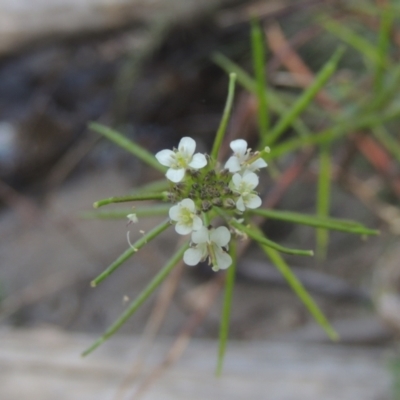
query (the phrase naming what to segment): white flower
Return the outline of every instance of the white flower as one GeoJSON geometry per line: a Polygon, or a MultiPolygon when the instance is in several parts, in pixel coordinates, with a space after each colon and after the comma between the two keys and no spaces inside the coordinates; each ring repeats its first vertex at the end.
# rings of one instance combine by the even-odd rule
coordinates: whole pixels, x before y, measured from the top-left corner
{"type": "Polygon", "coordinates": [[[135,224],[138,223],[138,219],[136,214],[134,213],[130,214],[127,215],[128,220],[128,224],[133,223],[135,224]]]}
{"type": "Polygon", "coordinates": [[[213,265],[212,269],[215,271],[228,268],[232,263],[232,258],[222,248],[223,246],[227,246],[231,238],[231,234],[227,228],[223,226],[209,230],[203,226],[200,230],[192,232],[191,242],[197,245],[186,250],[183,257],[184,262],[188,265],[191,266],[197,265],[200,261],[205,260],[208,256],[209,262],[213,265]]]}
{"type": "Polygon", "coordinates": [[[155,155],[159,163],[170,168],[167,171],[166,176],[169,180],[175,183],[179,182],[183,179],[185,172],[188,168],[199,169],[203,168],[207,163],[206,157],[203,154],[199,153],[194,154],[196,143],[191,137],[184,137],[179,141],[178,149],[174,151],[166,149],[167,150],[162,150],[155,155]]]}
{"type": "Polygon", "coordinates": [[[199,230],[203,225],[201,218],[196,214],[196,209],[195,204],[192,200],[187,198],[183,200],[176,205],[170,208],[169,212],[169,216],[173,221],[177,221],[175,229],[178,234],[185,235],[195,231],[199,230]]]}
{"type": "Polygon", "coordinates": [[[245,211],[245,207],[246,208],[254,209],[259,207],[262,203],[261,198],[255,194],[253,189],[258,185],[259,181],[258,176],[253,172],[246,172],[243,176],[237,173],[234,174],[231,181],[231,189],[240,195],[236,201],[236,206],[239,211],[245,211]]]}
{"type": "Polygon", "coordinates": [[[229,158],[225,165],[226,170],[227,169],[232,173],[236,172],[255,171],[261,168],[267,167],[267,163],[261,158],[257,158],[253,163],[248,164],[248,161],[251,156],[251,149],[247,149],[247,142],[242,139],[238,139],[231,142],[230,145],[231,148],[234,153],[234,155],[229,158]]]}

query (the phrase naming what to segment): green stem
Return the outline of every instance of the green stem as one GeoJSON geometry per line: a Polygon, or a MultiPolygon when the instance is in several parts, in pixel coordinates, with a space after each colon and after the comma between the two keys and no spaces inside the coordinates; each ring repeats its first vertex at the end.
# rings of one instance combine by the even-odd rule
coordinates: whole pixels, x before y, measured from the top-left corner
{"type": "Polygon", "coordinates": [[[171,205],[160,205],[160,206],[132,208],[120,210],[108,211],[102,211],[86,212],[79,215],[83,218],[88,219],[123,219],[127,217],[127,215],[134,212],[138,217],[148,217],[164,215],[168,214],[171,205]]]}
{"type": "MultiPolygon", "coordinates": [[[[238,65],[220,53],[215,53],[212,57],[213,61],[228,73],[235,72],[237,75],[238,82],[247,90],[252,93],[257,95],[257,84],[253,78],[238,65]]],[[[268,106],[282,116],[286,114],[289,108],[283,103],[278,95],[269,87],[265,92],[267,99],[268,106]]],[[[301,119],[297,118],[292,123],[294,130],[301,136],[309,136],[311,133],[306,124],[301,119]]]]}
{"type": "Polygon", "coordinates": [[[389,6],[384,6],[381,17],[379,35],[377,50],[377,61],[375,65],[374,84],[374,95],[381,92],[383,88],[383,79],[385,70],[385,66],[388,64],[387,61],[388,52],[390,41],[390,35],[393,19],[393,11],[389,6]]]}
{"type": "Polygon", "coordinates": [[[320,218],[316,216],[309,215],[287,211],[283,211],[264,209],[256,209],[254,210],[249,210],[249,213],[262,216],[268,218],[314,227],[318,228],[322,228],[344,232],[363,235],[378,235],[379,231],[366,228],[361,224],[357,222],[348,220],[328,218],[320,218]]]}
{"type": "Polygon", "coordinates": [[[105,199],[100,200],[94,203],[92,207],[97,208],[107,205],[115,203],[127,202],[134,201],[157,200],[167,201],[167,195],[164,191],[163,193],[142,193],[135,195],[131,195],[119,197],[113,197],[105,199]]]}
{"type": "Polygon", "coordinates": [[[336,70],[338,63],[342,56],[345,50],[343,47],[339,47],[317,75],[313,82],[302,94],[286,114],[281,117],[268,136],[268,137],[263,140],[261,148],[274,143],[303,111],[308,107],[312,100],[336,70]]]}
{"type": "Polygon", "coordinates": [[[236,75],[235,73],[229,73],[229,85],[228,94],[223,114],[213,145],[211,153],[211,160],[217,160],[218,155],[226,130],[229,119],[231,113],[233,102],[235,89],[236,75]]]}
{"type": "Polygon", "coordinates": [[[153,239],[170,226],[170,221],[168,219],[163,222],[144,235],[138,240],[121,255],[105,270],[91,282],[91,286],[95,287],[110,275],[120,266],[126,261],[142,247],[147,243],[153,239]]]}
{"type": "Polygon", "coordinates": [[[251,27],[251,37],[252,49],[253,63],[256,80],[256,86],[258,102],[258,121],[260,133],[260,136],[264,141],[267,136],[269,125],[269,117],[267,99],[267,94],[266,92],[267,88],[265,74],[266,59],[265,52],[265,44],[263,38],[263,33],[258,20],[252,18],[251,27]]]}
{"type": "Polygon", "coordinates": [[[230,245],[230,250],[229,252],[232,258],[232,265],[228,269],[226,273],[225,289],[222,314],[219,333],[219,346],[218,359],[216,371],[216,375],[220,376],[222,372],[223,363],[225,355],[228,338],[230,321],[231,310],[233,294],[233,290],[235,282],[237,260],[236,249],[236,242],[232,241],[230,245]]]}
{"type": "Polygon", "coordinates": [[[151,281],[133,302],[128,307],[124,312],[117,320],[114,324],[110,326],[108,330],[86,350],[82,354],[82,356],[86,356],[92,352],[118,331],[122,326],[137,310],[148,298],[155,290],[160,285],[182,258],[184,252],[188,247],[188,243],[186,243],[174,254],[166,264],[151,281]]]}
{"type": "Polygon", "coordinates": [[[127,138],[119,132],[105,126],[95,122],[89,123],[89,128],[94,131],[102,135],[108,139],[134,155],[147,164],[160,172],[165,173],[166,168],[159,163],[153,154],[127,138]]]}
{"type": "Polygon", "coordinates": [[[295,255],[308,256],[313,256],[313,250],[302,250],[287,248],[280,245],[266,238],[262,235],[260,233],[256,233],[255,228],[249,228],[243,225],[236,220],[232,219],[229,222],[232,226],[248,235],[250,238],[264,245],[283,253],[295,255]]]}
{"type": "MultiPolygon", "coordinates": [[[[329,144],[325,144],[320,147],[320,153],[319,158],[320,164],[320,168],[318,180],[317,201],[317,213],[318,217],[325,218],[329,216],[330,200],[330,189],[331,169],[331,165],[329,144]]],[[[325,259],[327,251],[329,239],[329,231],[320,227],[316,232],[317,252],[317,258],[321,261],[325,259]]]]}
{"type": "Polygon", "coordinates": [[[348,121],[327,129],[313,136],[290,139],[277,146],[272,148],[269,158],[275,159],[282,155],[307,145],[312,145],[326,143],[334,140],[357,129],[369,128],[373,127],[400,116],[400,108],[396,108],[383,114],[375,114],[367,116],[358,116],[357,118],[353,117],[352,121],[348,122],[348,121]]]}
{"type": "Polygon", "coordinates": [[[267,246],[261,245],[261,247],[275,265],[292,289],[297,295],[309,311],[316,321],[325,331],[331,340],[337,341],[339,337],[337,333],[331,325],[318,306],[314,301],[302,284],[293,273],[290,268],[278,253],[273,249],[267,246]]]}

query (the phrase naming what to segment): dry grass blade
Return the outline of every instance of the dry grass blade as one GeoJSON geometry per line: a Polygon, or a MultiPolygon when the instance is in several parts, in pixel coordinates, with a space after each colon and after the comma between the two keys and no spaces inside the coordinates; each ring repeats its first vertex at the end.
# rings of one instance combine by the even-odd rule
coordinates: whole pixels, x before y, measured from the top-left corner
{"type": "Polygon", "coordinates": [[[175,340],[164,359],[139,386],[132,398],[132,400],[139,400],[154,383],[160,378],[167,368],[174,364],[182,355],[185,350],[186,349],[195,330],[202,322],[207,315],[213,304],[217,296],[220,292],[223,286],[225,275],[221,274],[215,277],[212,281],[207,284],[206,290],[204,290],[202,299],[197,303],[199,307],[188,319],[175,340]]]}
{"type": "MultiPolygon", "coordinates": [[[[280,27],[276,22],[267,28],[265,32],[269,45],[274,54],[281,62],[293,75],[293,79],[302,87],[308,87],[314,79],[314,75],[307,65],[302,60],[286,39],[280,27]]],[[[325,90],[321,90],[316,96],[316,100],[326,109],[332,112],[338,112],[338,104],[331,99],[325,90]]]]}
{"type": "MultiPolygon", "coordinates": [[[[307,86],[314,78],[313,73],[304,62],[286,39],[279,25],[276,22],[267,28],[265,33],[269,44],[276,57],[278,57],[282,63],[293,75],[293,79],[297,80],[298,84],[307,86]]],[[[396,195],[400,198],[400,180],[391,178],[391,168],[393,161],[381,145],[371,138],[361,134],[357,134],[353,139],[357,148],[369,161],[380,174],[387,178],[388,183],[396,195]]],[[[329,95],[325,90],[321,90],[316,97],[316,101],[325,109],[335,114],[340,111],[340,107],[329,95]]]]}
{"type": "Polygon", "coordinates": [[[183,271],[184,262],[181,262],[171,273],[163,284],[159,293],[152,311],[142,335],[141,342],[139,346],[140,350],[135,363],[121,384],[115,396],[115,400],[122,399],[126,391],[129,390],[129,386],[137,379],[142,371],[145,364],[147,355],[150,351],[159,330],[163,322],[174,295],[183,271]]]}

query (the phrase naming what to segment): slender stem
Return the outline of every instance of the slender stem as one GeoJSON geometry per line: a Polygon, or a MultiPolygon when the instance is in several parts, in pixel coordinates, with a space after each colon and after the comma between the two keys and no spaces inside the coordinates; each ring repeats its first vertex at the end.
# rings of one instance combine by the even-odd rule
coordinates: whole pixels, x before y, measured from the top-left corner
{"type": "Polygon", "coordinates": [[[385,5],[382,11],[380,25],[379,36],[377,50],[377,61],[375,65],[374,82],[374,95],[381,92],[383,89],[383,79],[385,70],[385,66],[388,64],[387,61],[388,52],[390,41],[390,34],[392,26],[393,18],[393,11],[389,6],[385,5]]]}
{"type": "Polygon", "coordinates": [[[91,282],[91,286],[95,287],[110,275],[120,266],[126,261],[142,247],[147,243],[153,239],[170,226],[170,221],[168,219],[163,222],[154,228],[146,234],[145,234],[130,247],[121,255],[105,270],[91,282]]]}
{"type": "Polygon", "coordinates": [[[127,215],[133,212],[139,217],[148,217],[164,215],[168,214],[171,205],[162,205],[150,207],[143,207],[109,211],[102,211],[86,212],[79,215],[83,218],[88,219],[123,219],[127,217],[127,215]]]}
{"type": "Polygon", "coordinates": [[[229,252],[232,258],[232,265],[228,269],[226,273],[225,288],[222,313],[219,334],[219,346],[218,359],[216,371],[216,375],[220,376],[222,372],[223,363],[225,355],[228,338],[230,321],[231,310],[233,294],[233,290],[235,282],[237,260],[236,249],[236,242],[232,241],[230,245],[230,250],[229,252]]]}
{"type": "Polygon", "coordinates": [[[293,273],[290,268],[282,258],[280,254],[273,249],[262,244],[261,247],[271,260],[285,279],[289,285],[306,307],[320,326],[325,330],[330,339],[335,341],[339,339],[339,337],[337,333],[331,325],[318,306],[301,283],[293,273]]]}
{"type": "Polygon", "coordinates": [[[352,30],[342,23],[340,23],[331,18],[320,19],[320,24],[328,31],[358,51],[368,59],[375,64],[379,61],[376,47],[367,39],[357,34],[352,30]]]}
{"type": "Polygon", "coordinates": [[[256,83],[258,103],[258,121],[261,138],[266,138],[269,126],[269,116],[267,100],[267,94],[266,92],[267,88],[265,74],[266,59],[265,52],[265,44],[263,38],[263,33],[258,20],[252,18],[251,27],[251,33],[252,53],[254,70],[256,78],[256,83]]]}
{"type": "Polygon", "coordinates": [[[232,219],[229,222],[230,224],[247,235],[252,239],[264,245],[272,248],[280,252],[288,254],[306,256],[313,256],[313,250],[302,250],[287,248],[276,243],[266,238],[258,232],[256,232],[254,228],[249,228],[243,225],[236,220],[232,219]]]}
{"type": "MultiPolygon", "coordinates": [[[[325,218],[329,215],[330,201],[330,190],[331,168],[331,164],[329,144],[325,144],[320,147],[320,153],[319,158],[320,164],[320,168],[318,180],[317,201],[317,215],[320,217],[325,218]]],[[[323,228],[319,228],[316,233],[317,251],[317,256],[320,261],[325,259],[327,251],[329,239],[329,231],[323,228]]]]}
{"type": "MultiPolygon", "coordinates": [[[[228,73],[235,72],[237,75],[238,82],[247,90],[252,93],[257,94],[257,85],[254,79],[244,70],[238,65],[220,53],[215,53],[212,57],[213,61],[228,73]]],[[[268,87],[268,91],[266,91],[267,101],[269,107],[280,115],[285,115],[288,111],[289,108],[285,105],[277,94],[271,87],[268,87]]],[[[299,118],[297,118],[291,123],[296,132],[301,136],[307,136],[311,135],[311,132],[305,123],[299,118]]]]}
{"type": "Polygon", "coordinates": [[[319,91],[326,83],[336,70],[338,64],[344,52],[344,48],[340,46],[317,75],[314,81],[302,94],[286,114],[282,116],[269,134],[267,138],[263,138],[262,147],[273,144],[285,131],[300,114],[308,107],[312,100],[319,91]]]}
{"type": "Polygon", "coordinates": [[[213,145],[211,153],[211,159],[216,160],[218,156],[219,150],[222,144],[231,112],[233,104],[234,94],[235,90],[236,74],[231,72],[229,75],[229,85],[228,94],[223,114],[213,145]]]}
{"type": "Polygon", "coordinates": [[[321,218],[316,216],[286,211],[282,211],[266,209],[255,209],[253,210],[249,210],[249,213],[262,216],[268,218],[305,225],[318,228],[322,228],[356,234],[367,235],[378,235],[380,231],[366,228],[361,224],[357,222],[348,220],[329,218],[321,218]]]}
{"type": "Polygon", "coordinates": [[[364,116],[353,117],[351,121],[347,121],[333,127],[331,127],[313,136],[290,139],[271,149],[271,153],[269,157],[273,159],[280,157],[282,155],[307,145],[312,145],[326,143],[334,140],[349,133],[349,132],[353,130],[373,127],[400,116],[400,108],[396,108],[381,114],[375,114],[364,116]]]}
{"type": "Polygon", "coordinates": [[[381,126],[377,126],[373,128],[373,134],[380,143],[384,146],[386,150],[392,154],[396,159],[399,164],[400,162],[400,145],[399,141],[391,136],[387,130],[382,124],[381,126]]]}
{"type": "Polygon", "coordinates": [[[102,135],[108,139],[134,155],[147,164],[160,172],[165,173],[166,168],[159,163],[153,154],[148,151],[132,141],[128,139],[121,133],[103,125],[95,122],[89,123],[89,128],[94,131],[102,135]]]}
{"type": "Polygon", "coordinates": [[[155,200],[160,200],[165,201],[167,200],[167,196],[165,192],[161,193],[142,193],[135,195],[131,195],[119,197],[113,197],[105,199],[100,200],[94,203],[92,207],[97,208],[107,205],[115,203],[128,202],[134,201],[155,200]]]}
{"type": "Polygon", "coordinates": [[[82,356],[86,356],[92,352],[118,331],[122,326],[137,310],[164,280],[181,259],[185,250],[189,247],[187,242],[176,252],[139,295],[128,307],[125,311],[109,328],[104,334],[87,349],[82,354],[82,356]]]}

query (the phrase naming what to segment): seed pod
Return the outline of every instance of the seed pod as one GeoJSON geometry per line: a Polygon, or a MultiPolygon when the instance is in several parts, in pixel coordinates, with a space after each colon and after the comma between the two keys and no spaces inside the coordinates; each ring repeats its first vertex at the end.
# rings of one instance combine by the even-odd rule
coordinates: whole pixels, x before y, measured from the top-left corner
{"type": "Polygon", "coordinates": [[[227,186],[223,187],[221,191],[223,195],[232,195],[233,193],[231,189],[226,185],[227,186]]]}
{"type": "Polygon", "coordinates": [[[233,199],[229,198],[228,198],[223,201],[223,207],[227,209],[232,209],[236,208],[236,203],[233,199]]]}
{"type": "Polygon", "coordinates": [[[202,211],[206,212],[210,210],[212,207],[212,203],[210,201],[206,200],[202,201],[201,205],[202,211]]]}
{"type": "Polygon", "coordinates": [[[218,197],[212,199],[212,203],[214,206],[221,207],[223,203],[222,199],[218,197]]]}
{"type": "Polygon", "coordinates": [[[192,169],[188,169],[187,172],[189,175],[195,178],[199,178],[199,177],[201,173],[199,170],[192,169]]]}

